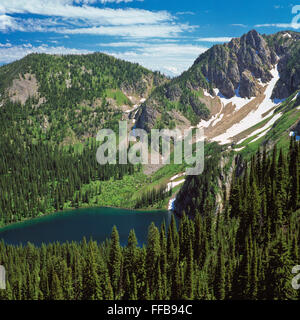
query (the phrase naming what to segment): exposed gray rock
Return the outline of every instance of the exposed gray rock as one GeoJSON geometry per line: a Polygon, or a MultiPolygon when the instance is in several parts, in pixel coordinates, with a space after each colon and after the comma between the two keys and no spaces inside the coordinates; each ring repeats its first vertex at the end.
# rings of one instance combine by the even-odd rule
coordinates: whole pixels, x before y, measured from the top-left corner
{"type": "Polygon", "coordinates": [[[200,119],[209,119],[209,112],[201,102],[201,96],[200,92],[204,89],[214,96],[213,88],[218,88],[223,96],[229,98],[234,97],[237,91],[242,98],[249,98],[257,96],[262,91],[258,79],[265,83],[269,82],[272,78],[271,71],[277,63],[280,78],[275,87],[272,98],[285,99],[300,88],[300,33],[290,31],[280,32],[274,35],[261,35],[255,30],[251,30],[240,38],[234,38],[228,43],[221,45],[215,45],[197,58],[192,67],[181,75],[155,90],[140,111],[137,126],[150,129],[155,123],[158,117],[165,112],[169,112],[170,108],[174,108],[193,123],[200,119]],[[168,104],[168,101],[177,103],[168,104]]]}
{"type": "Polygon", "coordinates": [[[178,84],[173,85],[175,86],[170,86],[167,88],[166,97],[172,101],[177,101],[179,100],[182,93],[182,91],[178,84]]]}
{"type": "Polygon", "coordinates": [[[202,72],[215,87],[217,87],[224,96],[230,98],[235,95],[235,90],[240,86],[242,90],[240,92],[241,97],[250,97],[255,96],[258,91],[256,82],[251,80],[250,73],[256,78],[260,78],[264,82],[270,81],[272,77],[270,71],[276,61],[276,54],[273,50],[269,48],[267,43],[263,37],[256,31],[252,30],[240,38],[233,39],[229,44],[215,46],[211,48],[210,52],[199,57],[195,63],[202,64],[202,72]],[[249,87],[246,86],[249,83],[249,87]]]}
{"type": "Polygon", "coordinates": [[[250,71],[245,70],[242,74],[239,91],[240,96],[250,98],[254,96],[258,95],[259,92],[257,87],[256,82],[252,75],[250,71]]]}
{"type": "MultiPolygon", "coordinates": [[[[290,53],[281,59],[278,65],[278,69],[280,74],[280,79],[277,83],[274,89],[272,97],[275,98],[283,99],[288,97],[292,94],[297,90],[300,89],[300,65],[298,60],[298,65],[291,63],[293,57],[290,53]]],[[[300,54],[299,57],[300,59],[300,54]]]]}
{"type": "Polygon", "coordinates": [[[272,45],[277,54],[280,58],[278,65],[278,69],[280,74],[280,79],[277,83],[275,87],[273,92],[272,97],[275,98],[283,99],[288,97],[300,88],[300,34],[296,32],[288,31],[284,31],[276,34],[268,36],[270,44],[272,45]]]}
{"type": "Polygon", "coordinates": [[[159,113],[156,108],[153,105],[152,106],[150,101],[147,102],[149,103],[144,103],[136,116],[137,120],[136,125],[137,128],[140,128],[145,130],[148,131],[154,126],[159,113]]]}

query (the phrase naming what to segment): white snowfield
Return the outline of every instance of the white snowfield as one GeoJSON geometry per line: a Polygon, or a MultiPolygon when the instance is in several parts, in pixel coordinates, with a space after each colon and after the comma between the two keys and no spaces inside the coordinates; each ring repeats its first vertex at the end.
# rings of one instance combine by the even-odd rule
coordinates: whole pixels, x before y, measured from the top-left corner
{"type": "Polygon", "coordinates": [[[169,179],[171,180],[169,181],[173,181],[178,178],[187,174],[184,172],[183,173],[177,174],[169,179]]]}
{"type": "Polygon", "coordinates": [[[170,200],[168,206],[168,210],[174,210],[174,206],[176,199],[176,197],[175,197],[171,199],[170,200]]]}
{"type": "Polygon", "coordinates": [[[299,91],[291,101],[295,101],[300,95],[300,93],[299,91]]]}
{"type": "Polygon", "coordinates": [[[217,117],[218,118],[214,120],[212,124],[212,126],[214,126],[219,122],[221,121],[224,115],[223,113],[217,117]]]}
{"type": "Polygon", "coordinates": [[[138,104],[134,105],[132,109],[129,109],[124,112],[126,113],[130,113],[134,112],[134,114],[132,118],[133,118],[132,121],[134,125],[136,122],[136,118],[135,120],[136,115],[139,110],[139,108],[142,106],[140,105],[146,101],[146,100],[147,99],[143,98],[141,99],[140,100],[140,104],[138,104]]]}
{"type": "MultiPolygon", "coordinates": [[[[238,144],[237,145],[241,143],[250,137],[254,136],[258,134],[260,135],[255,138],[250,142],[253,142],[257,140],[263,136],[270,130],[272,125],[282,116],[282,113],[279,113],[275,115],[261,128],[260,128],[253,132],[245,138],[236,143],[238,144]]],[[[237,150],[236,148],[235,150],[237,150]]]]}
{"type": "MultiPolygon", "coordinates": [[[[213,126],[217,124],[220,120],[221,121],[224,115],[223,113],[222,115],[223,108],[222,108],[219,113],[213,116],[208,120],[205,120],[203,119],[198,123],[197,128],[208,128],[209,126],[213,126]]],[[[207,96],[209,96],[213,99],[214,97],[209,94],[206,90],[204,90],[204,94],[207,96]]],[[[192,126],[191,128],[193,128],[192,126]]]]}
{"type": "MultiPolygon", "coordinates": [[[[140,99],[140,104],[135,104],[132,109],[129,109],[123,112],[127,113],[130,113],[134,111],[136,111],[137,112],[142,103],[143,103],[147,100],[145,98],[141,98],[143,99],[140,99]]],[[[130,96],[128,98],[131,100],[134,98],[130,96]]]]}
{"type": "MultiPolygon", "coordinates": [[[[252,101],[255,97],[248,98],[244,98],[240,97],[239,92],[239,86],[238,89],[235,90],[236,95],[235,96],[231,98],[227,98],[223,96],[220,92],[218,88],[213,89],[216,95],[221,101],[223,105],[223,107],[230,103],[231,103],[236,106],[236,109],[235,110],[237,111],[245,105],[252,101]]],[[[207,92],[207,90],[203,90],[205,96],[207,96],[213,99],[214,97],[207,92]]],[[[262,83],[261,83],[261,85],[266,85],[262,83]]]]}
{"type": "MultiPolygon", "coordinates": [[[[226,144],[231,143],[231,138],[248,129],[264,119],[263,114],[269,111],[279,103],[272,100],[271,97],[274,88],[276,84],[279,79],[279,73],[276,65],[270,72],[273,76],[272,80],[268,83],[264,94],[265,96],[263,102],[259,105],[257,109],[251,112],[243,119],[238,123],[235,124],[231,127],[224,133],[215,137],[211,139],[221,144],[226,144]]],[[[235,98],[225,99],[226,103],[231,100],[235,98]]],[[[224,104],[224,98],[221,98],[222,103],[224,104]]],[[[243,103],[249,103],[249,99],[244,99],[248,101],[243,103]]],[[[243,99],[237,97],[236,99],[243,99]]],[[[241,104],[237,107],[240,108],[241,104]]]]}
{"type": "Polygon", "coordinates": [[[135,111],[134,116],[135,117],[138,111],[139,107],[140,106],[138,106],[135,111]]]}
{"type": "MultiPolygon", "coordinates": [[[[270,123],[268,123],[268,128],[267,128],[262,132],[254,139],[250,142],[254,142],[256,141],[268,133],[268,132],[271,128],[271,127],[282,115],[282,113],[278,113],[280,114],[276,114],[270,121],[270,123]]],[[[250,135],[253,136],[253,134],[250,135]]]]}
{"type": "Polygon", "coordinates": [[[181,184],[184,183],[185,179],[182,179],[184,180],[180,180],[175,182],[169,182],[167,185],[166,192],[168,192],[172,189],[176,187],[176,186],[181,184]]]}
{"type": "Polygon", "coordinates": [[[258,83],[262,86],[264,86],[266,84],[262,82],[261,78],[260,78],[256,80],[258,81],[258,83]]]}
{"type": "MultiPolygon", "coordinates": [[[[176,176],[171,177],[170,180],[171,182],[168,183],[165,192],[169,192],[172,189],[176,187],[176,186],[181,184],[184,183],[185,179],[184,179],[174,182],[174,180],[185,175],[187,173],[183,172],[185,173],[181,173],[174,175],[176,176]]],[[[169,200],[168,209],[169,210],[174,210],[174,204],[176,200],[176,195],[175,197],[169,200]]]]}
{"type": "Polygon", "coordinates": [[[245,147],[246,146],[240,148],[236,148],[233,150],[238,152],[244,149],[245,147]]]}
{"type": "Polygon", "coordinates": [[[172,181],[179,177],[181,175],[178,174],[174,176],[170,179],[172,181]]]}
{"type": "Polygon", "coordinates": [[[281,36],[284,37],[292,38],[291,34],[287,33],[286,33],[281,36]]]}
{"type": "Polygon", "coordinates": [[[125,111],[125,113],[129,113],[134,111],[134,110],[138,109],[140,105],[136,104],[138,105],[134,105],[132,109],[129,109],[125,111]]]}
{"type": "Polygon", "coordinates": [[[203,91],[204,95],[209,97],[213,98],[213,96],[209,94],[207,90],[205,89],[203,89],[203,91]]]}
{"type": "Polygon", "coordinates": [[[224,106],[225,106],[230,103],[231,103],[236,106],[236,108],[235,110],[237,111],[243,107],[245,105],[252,101],[255,97],[248,98],[244,98],[240,97],[239,92],[239,86],[237,90],[235,90],[236,94],[235,96],[231,98],[227,98],[222,95],[219,91],[219,89],[214,89],[214,91],[216,94],[220,99],[223,105],[224,106]]]}
{"type": "Polygon", "coordinates": [[[211,118],[212,119],[207,120],[207,121],[202,119],[197,126],[199,128],[208,128],[211,124],[213,122],[216,120],[218,115],[216,115],[211,118]]]}

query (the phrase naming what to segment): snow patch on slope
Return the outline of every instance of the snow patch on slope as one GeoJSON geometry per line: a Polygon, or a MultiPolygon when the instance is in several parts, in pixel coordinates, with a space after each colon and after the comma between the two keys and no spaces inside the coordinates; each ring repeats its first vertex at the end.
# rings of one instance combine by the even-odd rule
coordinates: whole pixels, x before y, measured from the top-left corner
{"type": "Polygon", "coordinates": [[[219,122],[221,121],[224,115],[223,113],[218,117],[216,117],[218,118],[213,121],[212,126],[214,126],[219,122]]]}
{"type": "Polygon", "coordinates": [[[176,186],[181,184],[184,183],[185,179],[182,180],[173,182],[169,182],[167,185],[166,192],[168,192],[172,189],[176,187],[176,186]]]}
{"type": "Polygon", "coordinates": [[[300,97],[300,92],[298,92],[295,96],[291,101],[291,102],[294,101],[299,97],[300,97]]]}
{"type": "Polygon", "coordinates": [[[169,179],[171,180],[169,181],[173,181],[178,178],[182,176],[186,175],[186,172],[181,173],[177,174],[169,179]]]}
{"type": "Polygon", "coordinates": [[[246,98],[242,98],[239,94],[239,90],[240,86],[238,86],[238,87],[235,91],[236,95],[235,96],[231,98],[227,98],[220,93],[219,89],[214,89],[215,94],[219,97],[223,105],[224,106],[225,106],[230,103],[231,103],[236,106],[236,111],[240,109],[245,105],[252,101],[256,97],[246,98]]]}
{"type": "MultiPolygon", "coordinates": [[[[256,110],[251,112],[243,119],[238,123],[235,124],[224,133],[212,139],[213,141],[217,141],[221,144],[227,144],[231,142],[231,138],[246,130],[250,128],[262,120],[263,120],[263,115],[272,109],[277,103],[271,99],[272,93],[275,86],[280,77],[278,71],[277,65],[270,71],[273,77],[271,81],[269,82],[265,91],[265,97],[263,101],[256,110]]],[[[230,99],[225,99],[228,100],[230,99]]]]}
{"type": "Polygon", "coordinates": [[[281,36],[283,37],[286,38],[284,37],[292,38],[292,36],[288,33],[286,33],[281,36]]]}
{"type": "Polygon", "coordinates": [[[217,119],[217,115],[213,116],[211,119],[207,120],[208,121],[202,119],[197,126],[199,128],[207,128],[217,119]]]}
{"type": "MultiPolygon", "coordinates": [[[[282,116],[282,113],[279,113],[277,114],[261,128],[257,130],[252,133],[246,138],[240,141],[242,141],[243,141],[248,138],[255,135],[259,134],[256,138],[251,141],[252,142],[253,142],[259,139],[265,135],[266,135],[269,130],[270,130],[272,125],[282,116]]],[[[240,143],[242,142],[238,142],[240,143]]]]}
{"type": "Polygon", "coordinates": [[[214,97],[205,89],[204,88],[203,93],[204,95],[213,99],[214,97]]]}
{"type": "Polygon", "coordinates": [[[171,199],[170,200],[168,206],[168,210],[173,211],[175,209],[175,205],[176,197],[175,197],[171,199]]]}

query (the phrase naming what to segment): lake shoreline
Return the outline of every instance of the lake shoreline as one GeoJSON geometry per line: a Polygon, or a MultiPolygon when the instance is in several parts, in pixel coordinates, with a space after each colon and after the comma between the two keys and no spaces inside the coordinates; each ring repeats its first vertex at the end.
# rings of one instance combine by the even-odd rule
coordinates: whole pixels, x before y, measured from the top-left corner
{"type": "Polygon", "coordinates": [[[19,224],[29,223],[36,220],[57,215],[63,214],[63,215],[77,210],[81,210],[88,209],[86,210],[93,209],[99,209],[103,208],[116,209],[132,211],[150,212],[161,211],[172,211],[164,208],[158,209],[151,209],[147,208],[145,209],[141,208],[137,209],[131,208],[122,207],[106,206],[88,206],[86,207],[70,208],[66,208],[62,210],[58,211],[55,211],[51,213],[46,213],[36,217],[32,218],[26,218],[23,220],[10,223],[0,227],[0,232],[4,231],[9,227],[13,227],[19,224]]]}
{"type": "Polygon", "coordinates": [[[133,210],[105,207],[84,208],[72,210],[67,210],[23,221],[8,225],[0,229],[0,242],[3,238],[4,243],[15,245],[25,245],[29,242],[36,245],[59,242],[59,243],[72,242],[72,241],[79,242],[84,238],[99,242],[103,242],[110,238],[112,227],[115,225],[118,229],[122,245],[126,245],[130,230],[134,229],[140,244],[146,244],[149,225],[153,222],[159,227],[164,222],[169,226],[173,212],[165,210],[133,210]]]}

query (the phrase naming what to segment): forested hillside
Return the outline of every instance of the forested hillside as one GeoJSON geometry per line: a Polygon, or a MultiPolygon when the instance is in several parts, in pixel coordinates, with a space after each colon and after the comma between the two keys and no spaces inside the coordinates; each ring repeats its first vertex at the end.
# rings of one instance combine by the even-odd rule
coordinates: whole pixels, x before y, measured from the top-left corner
{"type": "Polygon", "coordinates": [[[124,175],[131,175],[140,169],[130,164],[126,165],[110,165],[100,166],[96,160],[97,143],[95,139],[87,140],[80,148],[72,146],[60,147],[41,140],[34,141],[24,125],[23,113],[26,107],[15,108],[15,105],[7,105],[0,113],[0,136],[0,187],[1,191],[0,208],[0,225],[6,224],[61,210],[65,207],[78,207],[89,203],[91,196],[101,195],[101,187],[98,183],[83,192],[82,187],[96,181],[105,181],[112,178],[116,180],[122,179],[124,175]]]}
{"type": "Polygon", "coordinates": [[[152,72],[138,65],[123,61],[101,53],[85,55],[68,55],[64,56],[40,54],[32,54],[16,62],[0,67],[0,186],[1,190],[0,209],[0,226],[68,208],[107,204],[100,200],[102,182],[112,180],[119,181],[138,172],[142,168],[129,165],[101,166],[96,162],[96,134],[103,127],[118,131],[118,121],[124,118],[124,108],[129,109],[142,98],[146,98],[153,88],[168,80],[158,72],[152,72]]]}
{"type": "Polygon", "coordinates": [[[23,125],[27,135],[31,134],[35,139],[51,140],[57,143],[63,142],[67,144],[76,142],[90,136],[95,136],[99,129],[105,126],[114,128],[123,115],[123,105],[128,109],[133,106],[134,102],[147,97],[154,87],[164,82],[166,78],[159,73],[154,73],[138,65],[123,61],[101,53],[86,55],[72,55],[60,56],[41,54],[31,54],[20,60],[0,68],[0,93],[3,107],[0,111],[5,112],[6,104],[12,102],[16,103],[15,109],[22,109],[23,125]],[[26,107],[21,108],[20,104],[26,107]]]}
{"type": "Polygon", "coordinates": [[[132,208],[166,208],[170,199],[181,219],[177,227],[174,217],[169,228],[152,224],[149,228],[148,241],[144,247],[139,246],[133,230],[129,234],[127,246],[121,248],[117,229],[113,228],[111,236],[105,243],[83,240],[79,243],[13,246],[0,242],[0,265],[9,266],[7,290],[0,290],[0,299],[71,299],[298,299],[300,294],[291,287],[293,265],[300,265],[300,183],[299,106],[299,34],[291,32],[269,36],[261,35],[254,30],[239,38],[234,39],[227,44],[214,46],[198,58],[191,68],[178,77],[171,80],[157,72],[152,72],[140,66],[98,53],[87,55],[58,55],[32,54],[19,61],[0,67],[0,226],[71,208],[99,206],[112,206],[132,208]],[[205,170],[200,176],[183,176],[186,164],[163,166],[157,171],[151,167],[146,175],[141,165],[99,165],[96,160],[96,150],[99,145],[95,138],[98,130],[105,127],[117,131],[120,119],[126,119],[137,128],[205,128],[205,170]]]}
{"type": "MultiPolygon", "coordinates": [[[[179,191],[176,197],[175,207],[178,214],[184,213],[191,217],[195,217],[196,211],[209,215],[214,215],[217,210],[218,205],[216,199],[219,192],[223,192],[218,182],[222,175],[220,164],[223,150],[222,147],[215,143],[211,144],[207,144],[205,148],[205,154],[206,158],[204,171],[201,175],[193,176],[187,176],[187,177],[182,187],[179,191]]],[[[226,157],[231,158],[227,154],[226,157]]]]}
{"type": "Polygon", "coordinates": [[[292,289],[291,281],[294,276],[291,272],[293,266],[300,264],[299,240],[300,224],[300,194],[299,190],[300,178],[299,164],[300,156],[300,145],[292,137],[288,154],[276,149],[268,156],[266,152],[256,154],[251,160],[242,176],[234,178],[230,194],[223,214],[216,215],[200,210],[195,210],[193,220],[183,215],[177,232],[174,216],[168,230],[162,225],[160,231],[153,223],[149,228],[148,241],[145,247],[138,247],[134,231],[129,234],[127,247],[120,247],[117,229],[113,228],[110,241],[104,244],[83,241],[79,243],[51,244],[37,248],[29,244],[24,248],[0,244],[0,263],[10,266],[7,291],[0,291],[1,299],[200,299],[299,299],[299,291],[292,289]]]}

